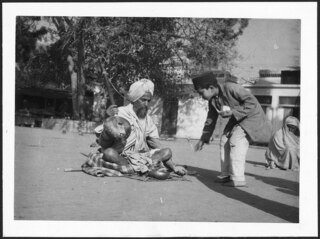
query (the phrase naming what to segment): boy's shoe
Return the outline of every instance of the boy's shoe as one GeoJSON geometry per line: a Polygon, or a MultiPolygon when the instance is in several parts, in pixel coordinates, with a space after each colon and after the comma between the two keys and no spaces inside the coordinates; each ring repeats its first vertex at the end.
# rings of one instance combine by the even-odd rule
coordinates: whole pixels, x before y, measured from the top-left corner
{"type": "Polygon", "coordinates": [[[230,176],[218,176],[214,181],[214,182],[221,183],[226,183],[230,181],[230,179],[231,181],[230,176]]]}
{"type": "Polygon", "coordinates": [[[223,183],[223,186],[236,187],[244,187],[246,186],[246,182],[244,181],[236,181],[230,180],[229,182],[223,183]]]}

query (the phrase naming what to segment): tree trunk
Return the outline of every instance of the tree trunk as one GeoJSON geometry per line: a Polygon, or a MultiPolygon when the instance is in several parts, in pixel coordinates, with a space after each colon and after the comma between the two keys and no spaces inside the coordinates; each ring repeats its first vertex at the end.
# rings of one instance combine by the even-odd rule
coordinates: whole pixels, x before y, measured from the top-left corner
{"type": "Polygon", "coordinates": [[[177,126],[178,106],[178,99],[174,97],[172,97],[164,100],[163,105],[162,121],[161,128],[161,134],[168,137],[174,137],[176,134],[177,130],[177,126]]]}
{"type": "Polygon", "coordinates": [[[68,64],[69,64],[68,68],[70,75],[71,85],[72,103],[72,107],[73,117],[74,119],[78,119],[79,117],[78,105],[77,96],[77,74],[74,70],[74,63],[73,59],[71,55],[70,54],[67,58],[68,64]]]}
{"type": "Polygon", "coordinates": [[[93,109],[93,120],[96,122],[102,122],[106,117],[106,103],[105,94],[104,90],[101,85],[97,85],[94,90],[93,109]]]}
{"type": "Polygon", "coordinates": [[[78,97],[79,111],[81,120],[85,120],[86,118],[84,107],[85,87],[85,79],[83,71],[84,59],[84,43],[82,25],[83,25],[81,22],[79,32],[78,54],[78,72],[77,70],[78,78],[78,97]]]}
{"type": "Polygon", "coordinates": [[[109,81],[108,78],[106,71],[104,69],[103,74],[105,81],[107,92],[108,93],[111,105],[115,105],[116,104],[114,98],[113,94],[113,90],[112,89],[109,81]]]}

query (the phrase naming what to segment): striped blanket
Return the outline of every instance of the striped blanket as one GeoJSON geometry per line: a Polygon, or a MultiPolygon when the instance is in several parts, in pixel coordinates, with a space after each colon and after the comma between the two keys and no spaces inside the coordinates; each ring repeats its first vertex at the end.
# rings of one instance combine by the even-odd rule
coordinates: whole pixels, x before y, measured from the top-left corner
{"type": "Polygon", "coordinates": [[[131,165],[120,165],[113,163],[107,162],[102,159],[103,154],[99,152],[95,152],[97,153],[90,153],[88,156],[89,159],[84,163],[81,167],[83,171],[84,172],[90,175],[99,177],[110,176],[121,176],[135,174],[135,172],[131,165]]]}
{"type": "MultiPolygon", "coordinates": [[[[133,167],[129,164],[130,165],[120,165],[113,163],[107,162],[102,159],[103,154],[99,152],[93,153],[88,154],[88,159],[81,167],[83,172],[93,176],[102,177],[106,176],[113,177],[126,177],[131,179],[135,179],[141,181],[163,181],[158,179],[151,177],[147,174],[140,174],[134,171],[133,167]]],[[[170,174],[170,177],[164,181],[190,181],[183,176],[179,176],[174,174],[170,174]]],[[[160,165],[156,165],[157,168],[160,165]]]]}

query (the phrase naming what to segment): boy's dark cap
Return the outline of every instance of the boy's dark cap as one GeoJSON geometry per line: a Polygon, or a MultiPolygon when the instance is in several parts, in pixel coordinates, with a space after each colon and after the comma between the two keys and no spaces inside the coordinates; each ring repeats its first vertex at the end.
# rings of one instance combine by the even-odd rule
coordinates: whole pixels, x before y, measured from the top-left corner
{"type": "Polygon", "coordinates": [[[217,80],[213,72],[212,71],[208,71],[192,78],[193,86],[194,84],[195,89],[207,87],[209,85],[217,85],[217,80]]]}

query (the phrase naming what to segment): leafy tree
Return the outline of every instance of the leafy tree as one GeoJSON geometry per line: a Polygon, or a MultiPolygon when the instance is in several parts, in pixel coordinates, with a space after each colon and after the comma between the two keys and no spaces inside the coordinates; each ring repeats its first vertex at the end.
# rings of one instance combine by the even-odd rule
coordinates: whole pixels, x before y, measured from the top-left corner
{"type": "MultiPolygon", "coordinates": [[[[184,79],[196,72],[207,68],[218,67],[227,68],[236,53],[233,48],[239,35],[247,25],[248,21],[244,19],[214,19],[192,18],[163,18],[99,17],[95,18],[83,17],[42,17],[41,20],[51,23],[54,27],[48,27],[38,31],[32,30],[32,25],[40,18],[22,17],[17,19],[17,46],[17,64],[27,66],[28,71],[23,71],[28,76],[41,81],[48,78],[71,85],[73,102],[74,118],[85,117],[85,113],[83,109],[84,91],[94,82],[101,84],[109,82],[117,89],[127,89],[130,84],[140,78],[148,78],[154,81],[157,94],[163,97],[181,96],[181,85],[184,79]],[[58,36],[55,41],[50,47],[34,52],[34,45],[38,38],[43,36],[47,33],[58,36]],[[23,37],[28,37],[28,41],[24,41],[23,37]]],[[[113,93],[112,91],[109,100],[113,93]]]]}
{"type": "Polygon", "coordinates": [[[179,56],[183,68],[187,70],[189,74],[208,68],[222,68],[226,69],[231,64],[233,59],[238,55],[234,48],[239,35],[243,34],[243,30],[248,24],[248,19],[229,19],[187,18],[177,19],[177,35],[179,35],[175,42],[176,51],[180,56],[181,52],[185,57],[183,58],[179,56]]]}
{"type": "Polygon", "coordinates": [[[36,44],[37,40],[41,38],[48,31],[43,27],[37,30],[35,22],[39,21],[41,19],[38,17],[17,17],[16,20],[17,21],[16,26],[16,65],[17,85],[22,84],[31,85],[35,84],[36,81],[33,80],[32,74],[34,73],[32,68],[30,68],[35,57],[36,44]]]}

